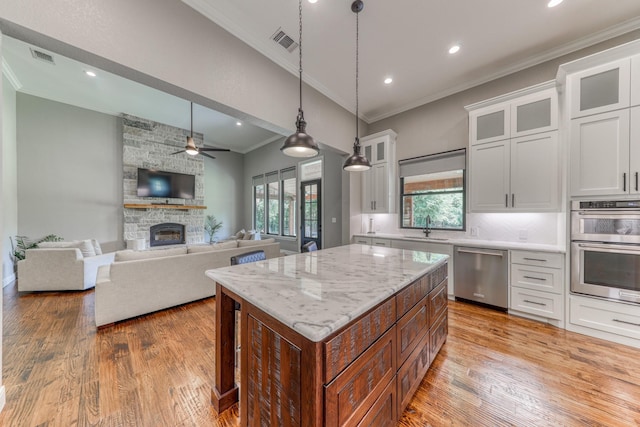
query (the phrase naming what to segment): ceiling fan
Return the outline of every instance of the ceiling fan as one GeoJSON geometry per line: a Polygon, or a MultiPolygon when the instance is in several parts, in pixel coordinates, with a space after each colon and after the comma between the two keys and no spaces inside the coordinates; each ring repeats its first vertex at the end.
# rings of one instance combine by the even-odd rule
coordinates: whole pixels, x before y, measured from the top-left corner
{"type": "Polygon", "coordinates": [[[173,155],[185,152],[190,155],[195,155],[200,154],[211,159],[215,159],[215,157],[208,154],[205,152],[208,151],[229,152],[231,150],[229,149],[212,148],[204,147],[200,148],[196,146],[193,137],[193,104],[191,101],[191,134],[187,138],[187,143],[185,149],[177,151],[178,152],[170,153],[173,155]]]}

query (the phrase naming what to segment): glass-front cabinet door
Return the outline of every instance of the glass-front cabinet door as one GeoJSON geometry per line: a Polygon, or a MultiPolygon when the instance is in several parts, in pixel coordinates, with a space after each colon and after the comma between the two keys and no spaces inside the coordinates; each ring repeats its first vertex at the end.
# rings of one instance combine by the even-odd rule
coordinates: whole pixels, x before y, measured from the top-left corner
{"type": "Polygon", "coordinates": [[[630,103],[630,91],[631,59],[627,58],[598,66],[573,74],[569,78],[571,105],[571,119],[629,107],[630,103]]]}
{"type": "Polygon", "coordinates": [[[490,107],[470,112],[471,140],[471,145],[487,143],[510,138],[510,106],[508,102],[490,107]]]}
{"type": "Polygon", "coordinates": [[[555,130],[558,128],[557,92],[554,87],[540,92],[524,96],[514,101],[511,105],[511,137],[513,138],[555,130]]]}

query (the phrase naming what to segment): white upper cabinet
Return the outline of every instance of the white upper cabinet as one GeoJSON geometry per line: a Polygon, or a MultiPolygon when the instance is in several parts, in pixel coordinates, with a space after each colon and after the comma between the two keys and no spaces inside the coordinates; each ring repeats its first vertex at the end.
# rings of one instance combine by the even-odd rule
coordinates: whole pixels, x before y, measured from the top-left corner
{"type": "Polygon", "coordinates": [[[372,164],[372,168],[362,173],[362,213],[394,213],[397,200],[395,200],[396,176],[396,166],[395,153],[396,133],[390,129],[376,134],[361,138],[361,144],[363,148],[363,152],[372,164]]]}
{"type": "Polygon", "coordinates": [[[587,69],[570,75],[567,81],[570,86],[570,118],[577,118],[630,107],[631,63],[631,58],[625,58],[587,69]]]}
{"type": "Polygon", "coordinates": [[[468,180],[469,186],[469,204],[471,212],[529,212],[558,210],[560,189],[559,149],[557,132],[558,126],[558,102],[555,81],[539,85],[476,104],[468,106],[470,123],[470,143],[468,180]]]}
{"type": "Polygon", "coordinates": [[[557,91],[553,88],[528,95],[523,96],[511,102],[511,138],[550,131],[558,129],[558,114],[557,91]]]}
{"type": "Polygon", "coordinates": [[[501,104],[473,111],[471,111],[469,115],[471,130],[471,145],[492,142],[510,138],[510,107],[508,103],[501,104]]]}
{"type": "Polygon", "coordinates": [[[638,55],[631,58],[631,87],[630,102],[631,106],[636,106],[640,105],[640,55],[638,55]]]}
{"type": "Polygon", "coordinates": [[[571,120],[571,150],[570,154],[571,164],[571,196],[620,195],[629,193],[629,161],[630,145],[629,109],[625,109],[571,120]]]}

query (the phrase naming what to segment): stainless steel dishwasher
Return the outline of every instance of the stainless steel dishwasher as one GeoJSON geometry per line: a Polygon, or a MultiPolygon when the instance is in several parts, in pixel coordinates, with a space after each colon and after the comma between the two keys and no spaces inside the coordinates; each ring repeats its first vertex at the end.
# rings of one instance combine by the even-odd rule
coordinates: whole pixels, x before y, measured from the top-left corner
{"type": "Polygon", "coordinates": [[[457,299],[472,301],[481,303],[505,310],[508,308],[508,251],[480,248],[454,246],[454,294],[457,299]]]}

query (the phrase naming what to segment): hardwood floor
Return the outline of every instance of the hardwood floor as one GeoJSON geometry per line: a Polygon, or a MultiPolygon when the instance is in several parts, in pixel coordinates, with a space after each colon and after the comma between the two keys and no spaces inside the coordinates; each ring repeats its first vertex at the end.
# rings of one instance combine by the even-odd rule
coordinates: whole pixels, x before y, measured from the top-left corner
{"type": "MultiPolygon", "coordinates": [[[[214,336],[215,300],[210,299],[124,322],[96,331],[93,318],[93,291],[18,295],[14,284],[4,289],[3,379],[8,401],[0,416],[0,426],[237,426],[238,420],[235,408],[218,418],[210,405],[210,392],[214,374],[212,349],[214,336]]],[[[640,350],[564,331],[553,327],[462,303],[449,302],[449,337],[400,421],[401,426],[625,426],[640,425],[640,350]]]]}

